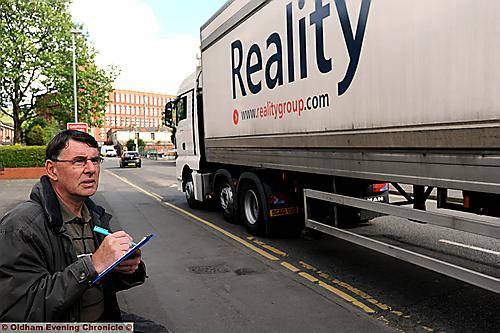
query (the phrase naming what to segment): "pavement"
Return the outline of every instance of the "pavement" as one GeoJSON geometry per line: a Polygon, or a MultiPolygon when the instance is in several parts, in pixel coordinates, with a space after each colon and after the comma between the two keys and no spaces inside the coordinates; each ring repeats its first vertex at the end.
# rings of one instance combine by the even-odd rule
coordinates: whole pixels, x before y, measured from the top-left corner
{"type": "MultiPolygon", "coordinates": [[[[143,250],[143,258],[146,263],[149,277],[144,285],[119,294],[118,298],[122,310],[128,313],[127,318],[134,321],[145,332],[178,332],[332,332],[393,332],[394,330],[350,304],[312,285],[305,284],[303,280],[288,270],[272,263],[234,241],[199,223],[193,223],[193,218],[170,209],[156,200],[103,171],[99,192],[94,196],[94,200],[113,215],[112,226],[114,230],[124,229],[137,240],[145,234],[153,232],[158,236],[143,250]]],[[[0,216],[28,197],[34,180],[0,180],[0,216]]]]}

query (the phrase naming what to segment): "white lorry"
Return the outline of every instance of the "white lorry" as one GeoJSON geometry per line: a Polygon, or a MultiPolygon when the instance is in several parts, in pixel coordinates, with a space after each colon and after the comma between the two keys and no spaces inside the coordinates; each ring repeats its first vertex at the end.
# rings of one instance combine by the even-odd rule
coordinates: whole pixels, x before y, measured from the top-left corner
{"type": "Polygon", "coordinates": [[[166,123],[177,128],[177,178],[190,206],[212,201],[218,203],[226,220],[243,222],[251,233],[268,232],[276,221],[301,218],[305,226],[499,293],[499,277],[474,271],[390,244],[364,237],[343,228],[381,213],[407,218],[409,223],[425,223],[500,239],[500,80],[500,1],[440,0],[353,0],[315,1],[293,0],[234,0],[226,3],[201,29],[201,66],[181,84],[176,101],[166,105],[166,123]],[[387,183],[391,183],[407,201],[390,204],[387,199],[387,183]],[[437,211],[426,210],[426,201],[436,191],[437,211]],[[447,196],[451,188],[463,196],[458,202],[451,202],[447,196]]]}

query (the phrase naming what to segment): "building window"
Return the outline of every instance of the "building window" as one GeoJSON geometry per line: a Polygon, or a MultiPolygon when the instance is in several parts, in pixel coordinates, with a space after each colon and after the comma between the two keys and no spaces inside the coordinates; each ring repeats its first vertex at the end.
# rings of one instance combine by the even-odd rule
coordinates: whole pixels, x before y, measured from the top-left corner
{"type": "Polygon", "coordinates": [[[151,133],[151,140],[153,140],[154,142],[155,138],[155,133],[151,133]]]}

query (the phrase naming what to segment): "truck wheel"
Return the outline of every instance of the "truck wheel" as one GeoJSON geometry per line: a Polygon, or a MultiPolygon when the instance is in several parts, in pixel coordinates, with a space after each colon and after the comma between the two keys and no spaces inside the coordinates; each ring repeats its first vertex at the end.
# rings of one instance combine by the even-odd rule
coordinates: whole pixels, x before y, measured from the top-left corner
{"type": "Polygon", "coordinates": [[[234,197],[235,199],[233,188],[226,178],[218,188],[218,204],[222,212],[224,219],[228,222],[233,223],[235,222],[234,205],[234,197]]]}
{"type": "Polygon", "coordinates": [[[194,190],[194,185],[193,181],[191,177],[189,177],[185,182],[184,189],[185,187],[185,196],[189,207],[194,208],[200,208],[201,206],[201,202],[200,202],[195,199],[194,190]]]}
{"type": "Polygon", "coordinates": [[[239,208],[242,220],[245,225],[247,230],[252,234],[262,234],[264,229],[264,220],[262,207],[263,207],[258,190],[254,184],[250,182],[243,184],[241,191],[240,202],[239,208]]]}

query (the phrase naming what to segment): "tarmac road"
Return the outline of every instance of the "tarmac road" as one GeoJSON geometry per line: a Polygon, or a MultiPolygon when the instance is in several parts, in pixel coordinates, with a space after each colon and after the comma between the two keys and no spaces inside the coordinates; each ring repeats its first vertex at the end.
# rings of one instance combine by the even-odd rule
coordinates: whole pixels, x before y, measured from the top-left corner
{"type": "MultiPolygon", "coordinates": [[[[326,235],[319,238],[305,238],[285,231],[277,238],[257,238],[247,234],[243,226],[226,223],[217,211],[192,210],[187,207],[182,193],[176,189],[175,164],[171,162],[144,160],[142,169],[119,169],[117,160],[109,159],[105,162],[100,188],[94,199],[114,215],[115,228],[123,228],[136,239],[152,232],[158,235],[142,252],[147,263],[149,279],[144,286],[122,293],[119,299],[123,310],[145,317],[175,332],[328,332],[496,332],[500,330],[499,295],[345,242],[326,235]]],[[[392,236],[394,241],[420,250],[436,252],[437,244],[439,255],[459,261],[473,268],[498,274],[498,244],[461,235],[461,242],[489,249],[490,253],[438,242],[446,236],[456,240],[456,235],[437,235],[433,230],[426,233],[399,219],[384,217],[384,223],[373,223],[360,232],[381,237],[392,236]]],[[[0,194],[5,198],[4,189],[18,193],[27,193],[31,181],[0,181],[0,194]]],[[[19,197],[8,196],[0,204],[0,213],[12,206],[19,197]]]]}
{"type": "MultiPolygon", "coordinates": [[[[115,174],[177,206],[216,225],[231,233],[249,241],[256,246],[276,255],[320,280],[328,283],[365,304],[376,312],[370,316],[394,328],[409,332],[500,332],[500,318],[497,314],[500,304],[499,295],[465,283],[351,244],[324,234],[320,239],[307,239],[285,231],[279,237],[267,238],[258,238],[250,236],[241,225],[227,224],[217,211],[190,209],[185,202],[183,194],[176,189],[175,164],[171,162],[145,160],[143,170],[127,169],[107,169],[115,174]]],[[[383,217],[356,231],[375,238],[391,242],[424,254],[432,254],[438,258],[496,276],[500,276],[500,244],[491,238],[410,222],[404,219],[389,217],[383,217]]]]}

